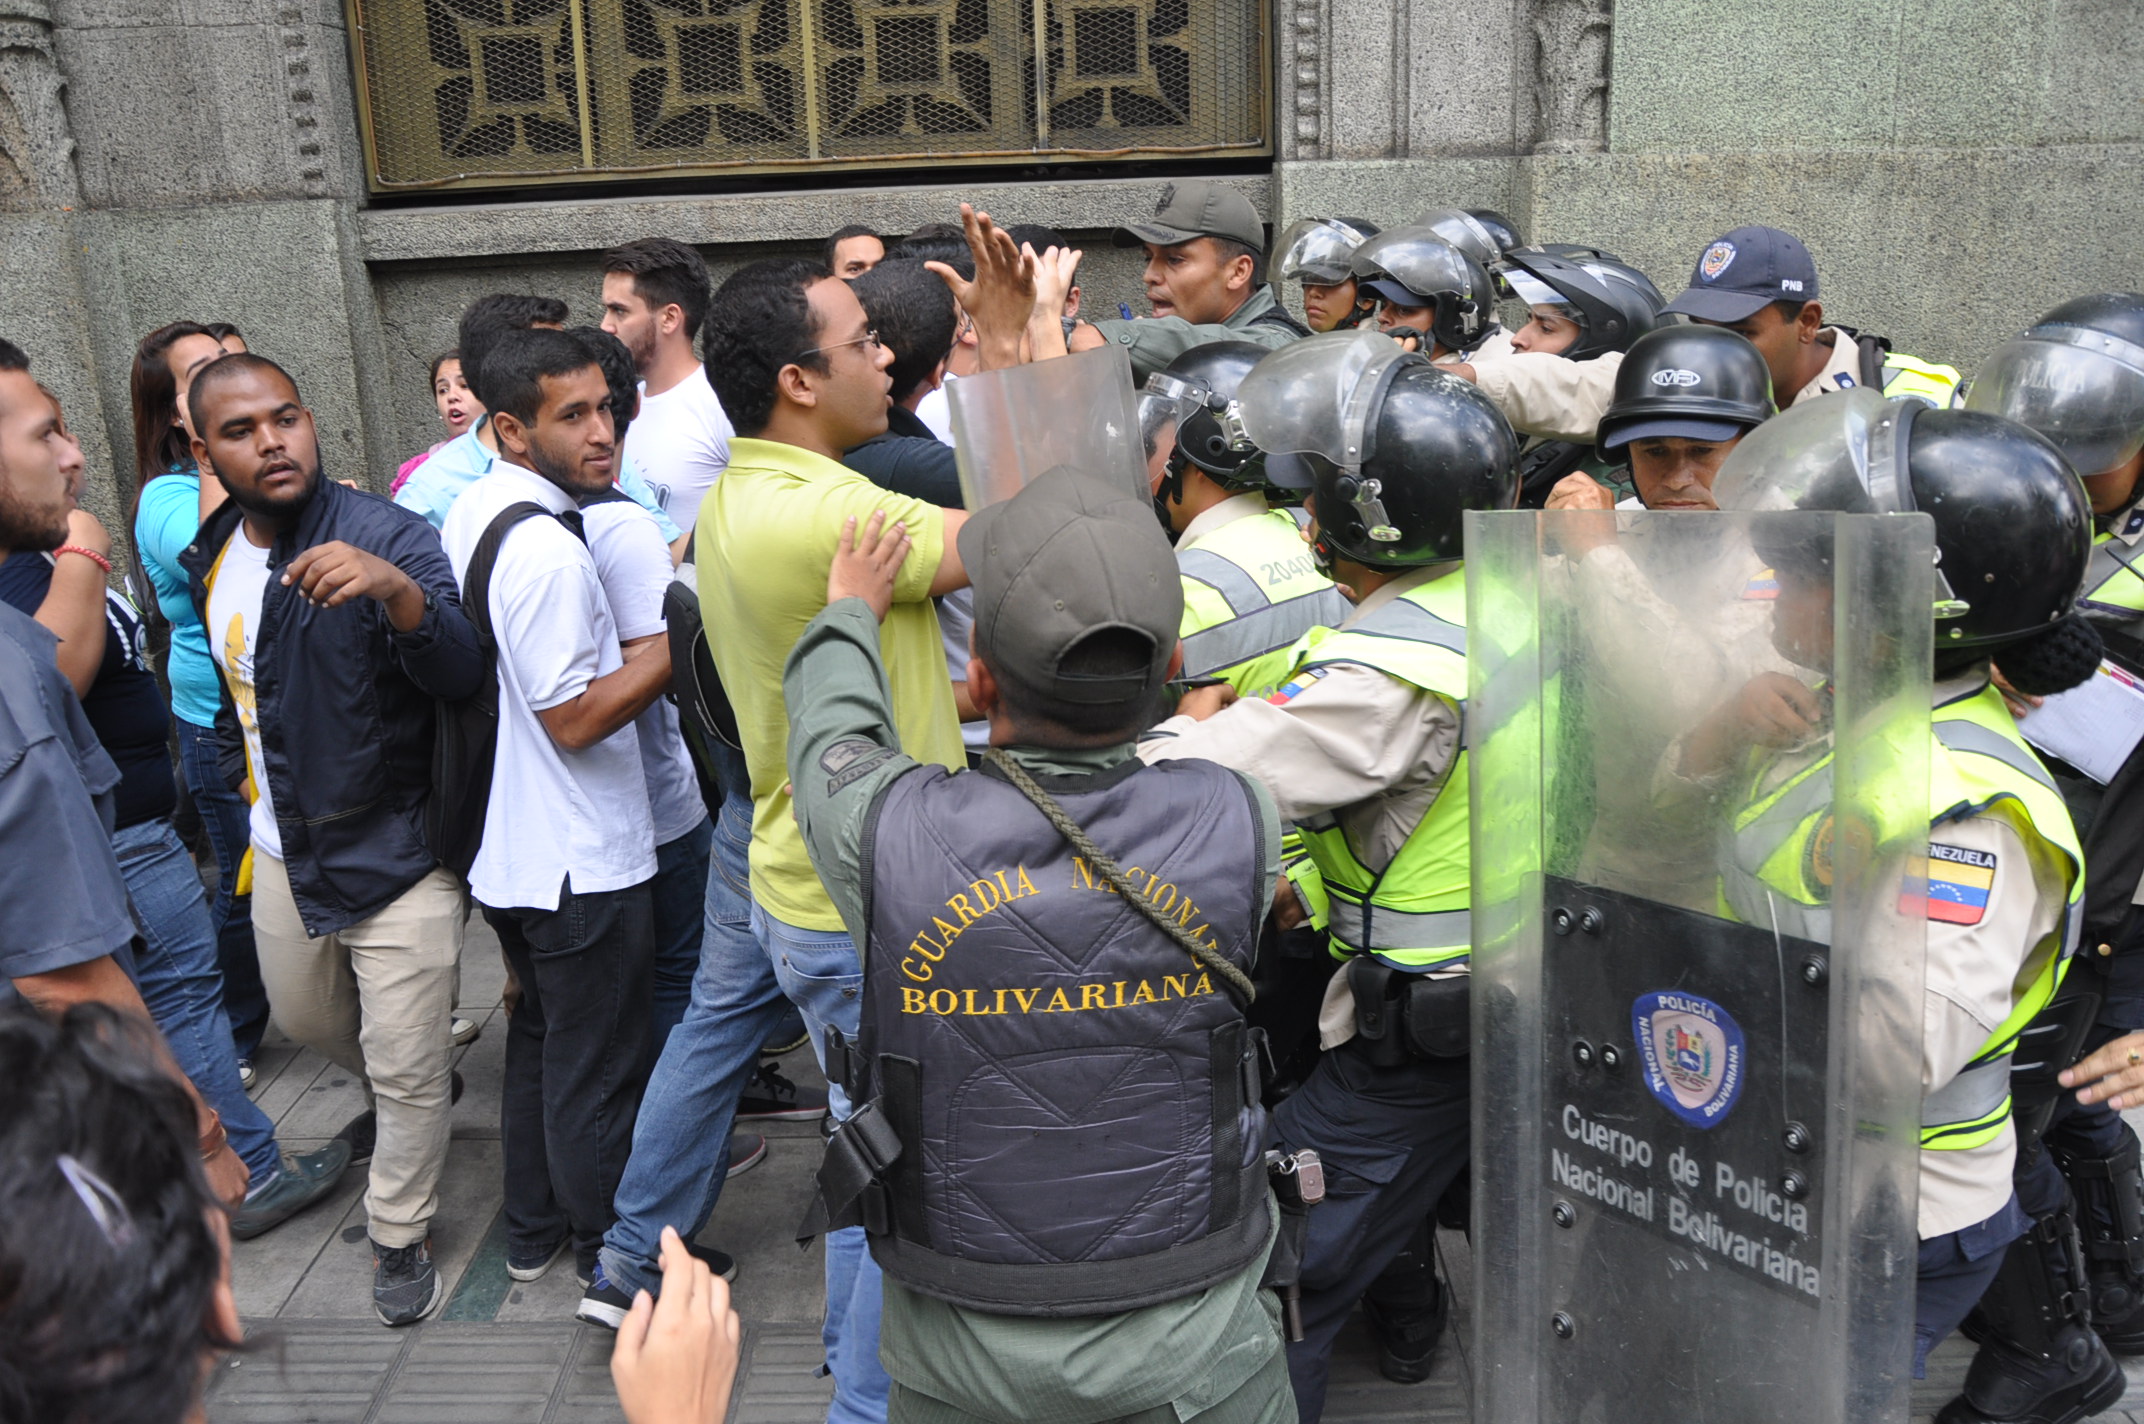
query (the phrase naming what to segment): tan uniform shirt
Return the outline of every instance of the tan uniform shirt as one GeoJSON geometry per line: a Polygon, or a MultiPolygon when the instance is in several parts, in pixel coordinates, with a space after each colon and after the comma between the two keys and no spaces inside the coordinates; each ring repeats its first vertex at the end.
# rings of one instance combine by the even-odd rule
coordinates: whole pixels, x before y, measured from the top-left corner
{"type": "Polygon", "coordinates": [[[1613,398],[1614,383],[1624,356],[1619,351],[1576,362],[1554,354],[1510,352],[1507,341],[1502,353],[1484,352],[1470,358],[1477,384],[1519,433],[1532,437],[1590,443],[1595,439],[1596,429],[1613,398]]]}
{"type": "Polygon", "coordinates": [[[1265,514],[1269,508],[1265,496],[1256,492],[1244,492],[1227,497],[1193,518],[1178,537],[1177,548],[1181,551],[1193,548],[1201,538],[1240,520],[1265,514]]]}
{"type": "Polygon", "coordinates": [[[1848,333],[1837,328],[1827,327],[1820,332],[1820,340],[1827,335],[1832,339],[1829,357],[1819,374],[1794,394],[1792,400],[1782,403],[1784,409],[1814,397],[1861,385],[1861,354],[1858,342],[1848,333]]]}
{"type": "MultiPolygon", "coordinates": [[[[1150,731],[1137,750],[1147,763],[1178,757],[1203,757],[1250,775],[1270,790],[1284,823],[1330,813],[1339,821],[1357,855],[1373,870],[1388,865],[1440,795],[1460,751],[1461,716],[1453,702],[1361,665],[1341,663],[1287,701],[1241,700],[1203,723],[1178,715],[1150,731]]],[[[1321,1018],[1321,1045],[1329,1049],[1353,1036],[1352,1004],[1342,975],[1334,975],[1321,1018]]],[[[1352,624],[1452,567],[1446,564],[1411,572],[1364,597],[1344,626],[1352,624]]]]}

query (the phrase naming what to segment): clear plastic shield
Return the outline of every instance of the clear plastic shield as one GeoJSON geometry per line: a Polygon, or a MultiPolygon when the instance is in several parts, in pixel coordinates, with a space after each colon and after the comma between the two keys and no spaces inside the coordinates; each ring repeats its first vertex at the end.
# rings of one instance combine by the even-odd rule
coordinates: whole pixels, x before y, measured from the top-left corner
{"type": "Polygon", "coordinates": [[[1933,530],[1925,515],[1681,514],[1566,511],[1467,516],[1473,872],[1475,1419],[1480,1424],[1651,1424],[1660,1418],[1872,1424],[1909,1417],[1925,922],[1902,910],[1900,890],[1926,852],[1933,530]],[[1800,710],[1791,732],[1765,715],[1783,704],[1800,710]]]}
{"type": "Polygon", "coordinates": [[[1150,497],[1128,353],[1115,344],[1096,350],[963,378],[947,386],[964,504],[972,511],[1007,498],[1048,470],[1066,465],[1145,502],[1150,497]]]}
{"type": "Polygon", "coordinates": [[[2099,331],[2078,327],[2039,327],[1996,348],[1973,379],[1965,401],[1965,408],[2004,416],[2036,430],[2059,447],[2080,475],[2091,476],[2118,468],[2144,447],[2144,348],[2099,331]]]}
{"type": "Polygon", "coordinates": [[[1290,344],[1262,359],[1243,377],[1231,408],[1236,421],[1249,440],[1268,455],[1315,453],[1343,467],[1360,466],[1368,414],[1375,405],[1383,374],[1407,355],[1395,341],[1373,331],[1356,330],[1316,335],[1290,344]]]}

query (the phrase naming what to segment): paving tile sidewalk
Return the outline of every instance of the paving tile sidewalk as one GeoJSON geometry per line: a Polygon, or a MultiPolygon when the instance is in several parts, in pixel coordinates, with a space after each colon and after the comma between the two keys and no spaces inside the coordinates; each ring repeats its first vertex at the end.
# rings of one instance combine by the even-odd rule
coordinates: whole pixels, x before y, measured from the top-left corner
{"type": "MultiPolygon", "coordinates": [[[[535,1284],[515,1284],[505,1273],[499,1128],[500,1086],[505,1040],[497,943],[480,917],[471,919],[460,1012],[483,1023],[482,1038],[456,1054],[468,1090],[453,1112],[452,1143],[432,1242],[451,1295],[439,1318],[410,1330],[388,1331],[373,1317],[360,1175],[348,1178],[327,1202],[234,1251],[234,1282],[240,1309],[261,1348],[222,1364],[211,1384],[211,1424],[614,1424],[622,1419],[608,1381],[609,1333],[572,1320],[579,1291],[567,1260],[535,1284]]],[[[831,1388],[818,1375],[822,1256],[794,1244],[795,1228],[819,1158],[816,1124],[769,1124],[770,1153],[763,1164],[731,1181],[703,1239],[733,1253],[741,1264],[734,1295],[745,1324],[744,1357],[731,1416],[739,1424],[812,1424],[823,1419],[831,1388]]],[[[1373,1351],[1359,1323],[1343,1333],[1325,1419],[1343,1424],[1467,1424],[1469,1335],[1463,1310],[1426,1384],[1398,1387],[1376,1375],[1373,1351]]],[[[362,1093],[347,1074],[275,1035],[261,1053],[257,1096],[293,1151],[318,1146],[363,1108],[362,1093]]],[[[1971,1349],[1955,1339],[1936,1354],[1929,1381],[1915,1392],[1916,1420],[1925,1420],[1958,1389],[1971,1349]]],[[[1438,1244],[1463,1302],[1472,1266],[1463,1236],[1447,1232],[1438,1244]]],[[[2128,1407],[2101,1416],[2102,1424],[2144,1424],[2144,1362],[2136,1362],[2128,1407]]],[[[801,1083],[824,1087],[807,1049],[783,1058],[782,1070],[801,1083]]]]}

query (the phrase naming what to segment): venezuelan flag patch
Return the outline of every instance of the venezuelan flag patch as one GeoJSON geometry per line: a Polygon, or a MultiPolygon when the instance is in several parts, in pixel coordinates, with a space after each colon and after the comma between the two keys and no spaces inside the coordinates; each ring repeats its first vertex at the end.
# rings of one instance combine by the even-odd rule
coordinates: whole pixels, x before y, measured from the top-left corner
{"type": "Polygon", "coordinates": [[[1747,580],[1740,596],[1744,601],[1771,601],[1778,599],[1780,588],[1775,570],[1767,568],[1747,580]]]}
{"type": "Polygon", "coordinates": [[[1924,876],[1908,876],[1901,890],[1900,913],[1922,915],[1929,920],[1964,926],[1978,925],[1984,918],[1999,858],[1994,853],[1932,842],[1924,876]]]}
{"type": "Polygon", "coordinates": [[[1313,667],[1297,673],[1266,699],[1272,705],[1285,705],[1327,675],[1328,669],[1321,667],[1313,667]]]}

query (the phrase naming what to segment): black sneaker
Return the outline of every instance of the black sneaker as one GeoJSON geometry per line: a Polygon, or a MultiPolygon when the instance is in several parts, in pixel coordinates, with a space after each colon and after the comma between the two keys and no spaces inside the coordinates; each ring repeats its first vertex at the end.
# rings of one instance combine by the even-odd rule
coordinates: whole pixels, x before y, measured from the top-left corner
{"type": "Polygon", "coordinates": [[[730,1140],[730,1163],[725,1178],[732,1178],[760,1164],[767,1157],[768,1145],[764,1136],[757,1134],[733,1134],[730,1140]]]}
{"type": "Polygon", "coordinates": [[[407,1247],[389,1248],[372,1242],[375,1260],[374,1299],[376,1315],[385,1326],[398,1327],[413,1324],[428,1317],[443,1303],[445,1296],[444,1282],[433,1264],[427,1240],[407,1247]]]}
{"type": "MultiPolygon", "coordinates": [[[[619,1329],[632,1304],[632,1296],[608,1278],[599,1261],[584,1286],[584,1295],[575,1312],[577,1319],[613,1330],[619,1329]]],[[[688,1252],[709,1267],[711,1272],[726,1281],[735,1279],[737,1263],[729,1254],[711,1246],[688,1241],[688,1252]]]]}
{"type": "Polygon", "coordinates": [[[276,1175],[250,1193],[231,1218],[230,1233],[237,1240],[249,1240],[261,1235],[331,1193],[350,1162],[348,1145],[337,1139],[315,1152],[301,1155],[282,1154],[276,1175]]]}
{"type": "MultiPolygon", "coordinates": [[[[376,1149],[377,1125],[376,1110],[367,1109],[349,1121],[336,1135],[334,1140],[348,1144],[351,1150],[350,1165],[355,1166],[369,1163],[376,1149]]],[[[450,1073],[450,1107],[461,1100],[465,1089],[465,1082],[459,1070],[450,1073]]]]}
{"type": "Polygon", "coordinates": [[[571,1232],[567,1232],[547,1247],[519,1248],[509,1245],[507,1266],[509,1277],[518,1282],[526,1283],[541,1279],[572,1242],[571,1232]]]}
{"type": "Polygon", "coordinates": [[[694,1242],[686,1242],[686,1248],[690,1254],[708,1266],[711,1272],[725,1281],[733,1281],[737,1273],[737,1264],[733,1257],[720,1249],[694,1242]]]}
{"type": "Polygon", "coordinates": [[[802,1089],[782,1074],[771,1060],[759,1064],[740,1098],[735,1117],[738,1121],[814,1121],[825,1116],[829,1109],[826,1094],[802,1089]]]}

